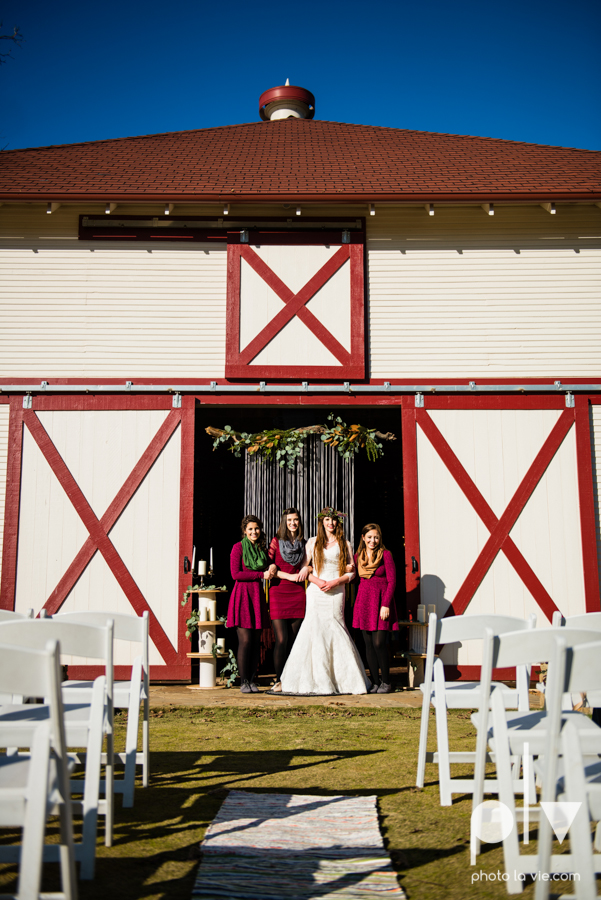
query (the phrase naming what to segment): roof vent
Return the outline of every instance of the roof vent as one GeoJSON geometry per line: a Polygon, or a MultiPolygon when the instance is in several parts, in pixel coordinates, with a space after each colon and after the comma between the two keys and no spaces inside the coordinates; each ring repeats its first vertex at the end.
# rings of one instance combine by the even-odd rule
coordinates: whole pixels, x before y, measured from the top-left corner
{"type": "Polygon", "coordinates": [[[291,86],[287,78],[286,85],[274,87],[264,92],[260,97],[259,106],[260,117],[265,121],[290,118],[313,119],[315,112],[315,98],[311,92],[299,86],[291,86]]]}

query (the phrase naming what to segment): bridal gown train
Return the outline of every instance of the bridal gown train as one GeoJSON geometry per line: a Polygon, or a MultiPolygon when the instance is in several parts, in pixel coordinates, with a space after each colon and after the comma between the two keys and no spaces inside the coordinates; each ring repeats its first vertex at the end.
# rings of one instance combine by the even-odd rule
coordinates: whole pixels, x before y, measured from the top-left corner
{"type": "MultiPolygon", "coordinates": [[[[361,659],[344,622],[345,585],[340,585],[325,594],[311,581],[306,593],[306,614],[293,646],[281,677],[282,692],[298,694],[365,694],[371,685],[361,659]]],[[[326,581],[339,577],[338,567],[339,549],[336,543],[333,548],[324,550],[324,565],[318,576],[326,581]]]]}

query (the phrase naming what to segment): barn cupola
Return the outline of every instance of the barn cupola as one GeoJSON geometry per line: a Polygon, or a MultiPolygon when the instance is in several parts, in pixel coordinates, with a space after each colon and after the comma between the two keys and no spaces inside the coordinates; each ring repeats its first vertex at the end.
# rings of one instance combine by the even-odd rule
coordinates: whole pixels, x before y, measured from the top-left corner
{"type": "Polygon", "coordinates": [[[312,119],[315,113],[315,98],[311,92],[299,86],[290,86],[288,78],[285,85],[271,88],[264,92],[260,97],[259,106],[260,117],[265,121],[291,118],[312,119]]]}

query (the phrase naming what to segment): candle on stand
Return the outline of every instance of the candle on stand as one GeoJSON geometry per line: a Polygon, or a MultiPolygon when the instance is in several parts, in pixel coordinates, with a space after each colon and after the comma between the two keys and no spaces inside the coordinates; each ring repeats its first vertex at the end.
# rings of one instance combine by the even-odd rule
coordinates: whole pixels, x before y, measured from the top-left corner
{"type": "Polygon", "coordinates": [[[193,549],[191,570],[193,574],[194,572],[195,563],[196,555],[196,548],[194,544],[193,549]]]}
{"type": "Polygon", "coordinates": [[[210,561],[209,568],[212,573],[213,571],[213,549],[211,546],[210,551],[210,561]]]}
{"type": "Polygon", "coordinates": [[[204,559],[199,561],[198,569],[198,573],[199,575],[206,576],[207,572],[207,563],[204,559]]]}

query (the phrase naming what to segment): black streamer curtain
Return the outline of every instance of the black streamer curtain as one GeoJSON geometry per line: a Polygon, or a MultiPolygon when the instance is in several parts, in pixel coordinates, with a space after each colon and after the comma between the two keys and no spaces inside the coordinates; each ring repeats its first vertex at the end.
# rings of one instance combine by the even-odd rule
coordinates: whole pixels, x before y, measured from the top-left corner
{"type": "MultiPolygon", "coordinates": [[[[304,527],[304,534],[307,539],[316,534],[318,513],[326,506],[333,506],[340,511],[346,513],[344,524],[345,535],[354,549],[354,459],[344,460],[335,449],[321,441],[320,436],[311,434],[305,440],[301,456],[297,458],[294,469],[279,466],[276,462],[262,459],[255,455],[245,454],[245,514],[257,515],[263,522],[268,543],[276,533],[283,509],[293,507],[299,508],[304,527]]],[[[273,631],[269,628],[262,631],[260,662],[264,662],[266,650],[274,645],[273,631]]]]}

